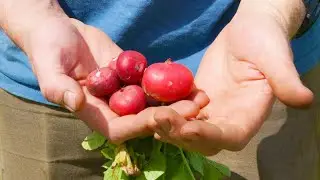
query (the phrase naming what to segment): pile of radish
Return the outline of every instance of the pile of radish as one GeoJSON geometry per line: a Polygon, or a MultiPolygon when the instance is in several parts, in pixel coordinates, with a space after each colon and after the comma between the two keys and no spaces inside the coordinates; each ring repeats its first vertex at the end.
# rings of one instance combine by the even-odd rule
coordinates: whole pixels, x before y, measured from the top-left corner
{"type": "Polygon", "coordinates": [[[194,80],[192,72],[184,65],[172,62],[171,59],[161,63],[156,63],[148,66],[147,60],[144,55],[136,51],[130,50],[122,52],[118,57],[110,62],[107,67],[103,67],[93,71],[88,76],[86,82],[86,86],[89,92],[96,97],[107,98],[109,99],[109,105],[111,109],[120,116],[138,113],[147,107],[152,106],[179,101],[187,97],[192,91],[194,80]]]}
{"type": "MultiPolygon", "coordinates": [[[[122,52],[118,57],[109,62],[107,66],[95,70],[89,74],[86,80],[86,87],[91,94],[99,98],[108,99],[108,104],[111,109],[120,116],[136,114],[148,107],[153,106],[166,105],[187,98],[193,89],[194,79],[192,72],[184,65],[173,62],[169,59],[164,62],[155,63],[148,66],[146,57],[137,51],[129,50],[122,52]]],[[[230,176],[230,170],[224,166],[208,159],[199,153],[186,151],[179,147],[171,144],[158,141],[151,136],[142,138],[142,137],[131,139],[119,145],[115,145],[108,141],[106,137],[97,132],[93,131],[93,133],[87,136],[82,143],[82,147],[86,150],[94,151],[99,150],[104,157],[106,161],[102,166],[106,169],[104,172],[104,180],[163,180],[176,179],[187,180],[206,179],[219,180],[230,176]]]]}

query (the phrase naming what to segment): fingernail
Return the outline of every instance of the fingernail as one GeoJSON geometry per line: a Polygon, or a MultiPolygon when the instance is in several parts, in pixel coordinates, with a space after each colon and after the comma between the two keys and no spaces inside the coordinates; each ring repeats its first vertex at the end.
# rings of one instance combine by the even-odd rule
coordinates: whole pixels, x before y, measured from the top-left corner
{"type": "Polygon", "coordinates": [[[66,107],[68,109],[73,112],[76,110],[76,94],[72,92],[68,91],[67,90],[64,94],[64,104],[66,107]]]}

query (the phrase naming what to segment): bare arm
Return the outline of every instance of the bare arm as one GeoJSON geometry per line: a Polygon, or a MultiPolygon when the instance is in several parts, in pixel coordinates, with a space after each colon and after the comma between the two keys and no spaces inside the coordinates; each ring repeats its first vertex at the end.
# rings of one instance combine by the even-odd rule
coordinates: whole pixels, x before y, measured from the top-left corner
{"type": "Polygon", "coordinates": [[[66,16],[60,6],[57,0],[22,0],[24,1],[18,0],[0,0],[0,26],[6,33],[17,45],[23,49],[28,41],[25,40],[29,37],[30,32],[32,32],[40,23],[56,17],[66,16]]]}
{"type": "Polygon", "coordinates": [[[239,8],[239,12],[244,13],[252,13],[252,12],[261,14],[262,13],[266,13],[273,16],[279,23],[281,25],[288,35],[290,37],[294,36],[294,35],[297,31],[301,25],[304,18],[306,12],[304,4],[302,0],[242,0],[242,1],[239,8]]]}

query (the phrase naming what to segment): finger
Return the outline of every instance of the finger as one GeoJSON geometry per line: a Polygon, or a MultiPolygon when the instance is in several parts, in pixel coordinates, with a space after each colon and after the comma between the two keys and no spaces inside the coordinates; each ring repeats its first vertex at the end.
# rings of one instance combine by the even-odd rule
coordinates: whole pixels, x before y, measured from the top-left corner
{"type": "Polygon", "coordinates": [[[83,91],[85,95],[85,100],[83,105],[79,111],[75,112],[76,117],[81,117],[81,120],[85,122],[89,127],[101,133],[107,137],[108,139],[109,137],[110,121],[118,117],[118,115],[111,110],[108,106],[106,100],[94,97],[88,91],[86,87],[82,87],[83,91]]]}
{"type": "Polygon", "coordinates": [[[182,116],[172,109],[167,107],[162,107],[157,109],[153,117],[155,122],[153,129],[156,133],[162,137],[173,140],[178,141],[180,140],[179,133],[181,126],[187,122],[185,118],[182,117],[182,116]]]}
{"type": "Polygon", "coordinates": [[[183,100],[176,102],[168,106],[176,112],[181,116],[185,118],[191,118],[195,117],[199,114],[200,110],[200,108],[197,103],[194,102],[189,100],[183,100]]]}
{"type": "Polygon", "coordinates": [[[196,117],[200,110],[199,108],[194,102],[186,100],[182,100],[182,101],[177,102],[170,105],[171,106],[165,107],[166,106],[154,108],[154,115],[150,118],[149,123],[150,127],[156,132],[163,136],[169,136],[169,132],[174,133],[175,129],[178,129],[186,120],[187,119],[191,118],[196,117]]]}
{"type": "Polygon", "coordinates": [[[165,143],[167,143],[175,145],[184,149],[190,151],[198,152],[206,156],[212,156],[217,154],[222,150],[212,147],[208,146],[204,146],[203,142],[201,141],[192,142],[184,140],[185,141],[171,141],[170,138],[164,136],[160,136],[158,133],[154,133],[154,138],[165,143]]]}
{"type": "Polygon", "coordinates": [[[265,49],[264,54],[259,57],[258,63],[259,69],[263,72],[272,88],[274,94],[278,97],[280,101],[289,106],[296,107],[303,107],[307,106],[311,104],[313,100],[313,94],[301,81],[293,62],[293,56],[291,50],[287,41],[284,36],[279,36],[281,37],[276,37],[272,40],[265,42],[265,47],[262,47],[265,49]]]}
{"type": "Polygon", "coordinates": [[[187,99],[192,101],[196,104],[201,108],[205,107],[210,101],[210,100],[206,93],[202,90],[198,89],[195,87],[191,94],[189,95],[187,99]]]}
{"type": "Polygon", "coordinates": [[[48,73],[44,74],[40,73],[38,76],[41,91],[45,98],[49,101],[60,105],[66,108],[72,112],[78,111],[83,103],[84,99],[84,95],[82,90],[80,86],[75,80],[68,76],[63,74],[48,73]]]}
{"type": "Polygon", "coordinates": [[[247,143],[249,139],[248,134],[245,130],[238,126],[231,124],[223,124],[215,125],[211,123],[204,121],[190,121],[182,127],[180,132],[182,139],[190,144],[193,144],[193,147],[196,147],[202,151],[210,152],[214,149],[225,149],[233,151],[238,151],[244,148],[247,143]]]}
{"type": "Polygon", "coordinates": [[[113,143],[118,144],[119,144],[125,141],[138,137],[151,136],[153,133],[149,126],[149,119],[153,116],[154,112],[154,108],[147,108],[142,111],[136,115],[128,115],[116,118],[110,121],[109,126],[108,136],[112,139],[113,143]]]}

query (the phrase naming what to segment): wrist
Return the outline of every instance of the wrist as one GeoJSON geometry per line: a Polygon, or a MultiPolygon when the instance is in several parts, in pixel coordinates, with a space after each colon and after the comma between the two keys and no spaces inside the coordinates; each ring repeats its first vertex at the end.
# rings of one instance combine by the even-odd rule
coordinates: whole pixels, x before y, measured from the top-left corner
{"type": "Polygon", "coordinates": [[[56,0],[26,0],[22,1],[18,0],[3,0],[0,4],[0,25],[3,30],[17,46],[24,50],[27,45],[28,40],[31,33],[37,29],[43,23],[47,21],[52,19],[61,18],[66,16],[56,0]]]}
{"type": "Polygon", "coordinates": [[[266,17],[271,18],[277,22],[281,27],[286,34],[287,34],[288,38],[292,38],[298,30],[302,23],[305,17],[306,9],[303,0],[246,0],[242,0],[238,12],[240,13],[244,13],[248,14],[249,13],[253,16],[265,18],[266,17]]]}

